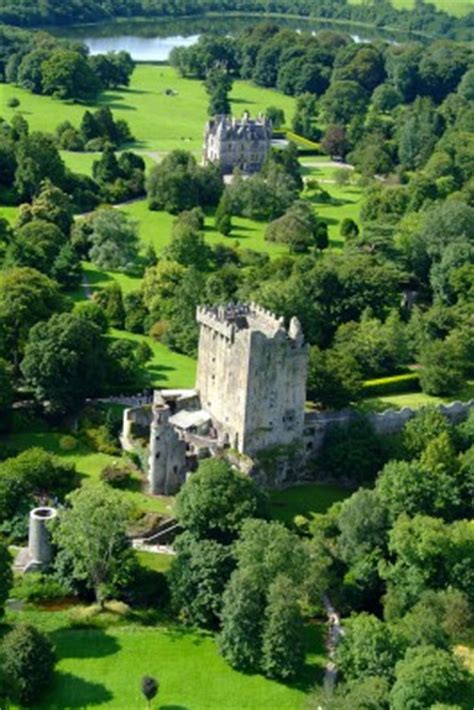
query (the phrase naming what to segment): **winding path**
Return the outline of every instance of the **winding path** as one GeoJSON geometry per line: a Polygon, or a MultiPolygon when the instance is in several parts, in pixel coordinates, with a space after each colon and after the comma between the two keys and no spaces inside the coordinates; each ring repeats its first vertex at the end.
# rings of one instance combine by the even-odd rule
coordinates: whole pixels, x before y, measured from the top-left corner
{"type": "Polygon", "coordinates": [[[327,646],[329,659],[326,665],[324,680],[324,686],[326,690],[332,690],[337,680],[337,667],[334,661],[336,647],[341,637],[345,635],[342,627],[340,617],[327,595],[323,595],[323,602],[328,619],[329,629],[327,639],[327,646]]]}

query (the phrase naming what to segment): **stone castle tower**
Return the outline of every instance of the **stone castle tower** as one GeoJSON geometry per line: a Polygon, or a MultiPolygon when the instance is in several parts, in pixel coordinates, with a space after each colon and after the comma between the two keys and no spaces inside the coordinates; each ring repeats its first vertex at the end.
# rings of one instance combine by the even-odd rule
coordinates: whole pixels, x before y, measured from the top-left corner
{"type": "Polygon", "coordinates": [[[292,318],[289,329],[285,328],[283,319],[255,304],[222,307],[204,307],[197,310],[197,318],[200,328],[197,381],[196,385],[202,408],[209,412],[221,443],[249,455],[273,445],[288,445],[303,437],[308,351],[298,319],[292,318]]]}
{"type": "Polygon", "coordinates": [[[155,494],[173,495],[180,487],[185,480],[187,464],[186,453],[186,442],[181,438],[176,430],[169,421],[172,413],[169,405],[163,398],[160,391],[155,391],[152,406],[152,418],[150,428],[149,453],[149,471],[148,480],[150,493],[155,494]]]}

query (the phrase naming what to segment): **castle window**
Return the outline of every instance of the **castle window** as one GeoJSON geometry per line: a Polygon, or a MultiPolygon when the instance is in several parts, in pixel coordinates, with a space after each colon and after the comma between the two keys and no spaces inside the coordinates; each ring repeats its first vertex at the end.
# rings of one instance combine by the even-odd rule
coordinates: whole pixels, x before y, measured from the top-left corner
{"type": "Polygon", "coordinates": [[[177,466],[173,466],[173,473],[176,474],[177,474],[178,468],[177,466]]]}
{"type": "Polygon", "coordinates": [[[155,458],[158,459],[160,458],[160,452],[158,452],[155,454],[155,458]]]}

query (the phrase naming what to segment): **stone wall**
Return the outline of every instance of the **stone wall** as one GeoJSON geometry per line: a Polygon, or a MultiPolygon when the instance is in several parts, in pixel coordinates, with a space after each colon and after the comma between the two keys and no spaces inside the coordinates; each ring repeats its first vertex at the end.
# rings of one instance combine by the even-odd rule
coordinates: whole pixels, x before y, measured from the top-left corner
{"type": "MultiPolygon", "coordinates": [[[[305,418],[304,442],[307,456],[316,456],[322,445],[326,434],[336,426],[344,426],[362,416],[355,410],[348,409],[339,411],[322,413],[314,412],[306,413],[305,418]]],[[[379,413],[375,412],[364,415],[372,425],[377,434],[389,436],[400,432],[406,423],[416,415],[418,411],[404,406],[401,410],[389,409],[379,413]]],[[[474,399],[464,403],[457,401],[444,405],[439,405],[438,410],[445,415],[451,423],[456,424],[463,421],[470,409],[474,407],[474,399]]]]}

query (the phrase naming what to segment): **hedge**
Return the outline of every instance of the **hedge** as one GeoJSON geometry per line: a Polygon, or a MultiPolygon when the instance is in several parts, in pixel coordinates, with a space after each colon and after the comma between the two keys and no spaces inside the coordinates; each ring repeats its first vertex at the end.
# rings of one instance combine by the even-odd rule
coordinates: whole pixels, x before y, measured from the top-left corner
{"type": "Polygon", "coordinates": [[[419,373],[408,373],[405,374],[370,380],[364,382],[363,387],[363,394],[368,397],[377,396],[382,396],[400,393],[407,393],[420,391],[419,373]]]}

